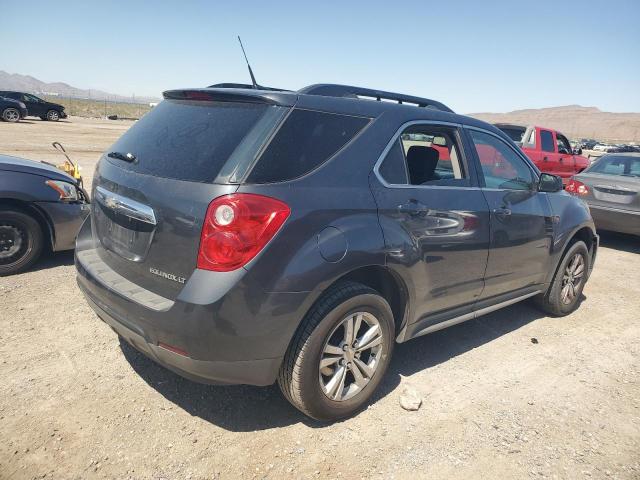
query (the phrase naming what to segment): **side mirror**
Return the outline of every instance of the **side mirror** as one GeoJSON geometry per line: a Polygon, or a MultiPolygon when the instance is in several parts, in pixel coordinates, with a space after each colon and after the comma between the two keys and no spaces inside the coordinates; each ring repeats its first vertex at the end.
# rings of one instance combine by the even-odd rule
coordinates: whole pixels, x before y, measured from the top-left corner
{"type": "Polygon", "coordinates": [[[541,173],[540,178],[538,184],[538,191],[542,192],[546,192],[550,193],[562,191],[563,185],[561,177],[554,175],[546,173],[541,173]]]}
{"type": "Polygon", "coordinates": [[[573,154],[576,155],[582,155],[582,148],[580,147],[573,149],[573,154]]]}

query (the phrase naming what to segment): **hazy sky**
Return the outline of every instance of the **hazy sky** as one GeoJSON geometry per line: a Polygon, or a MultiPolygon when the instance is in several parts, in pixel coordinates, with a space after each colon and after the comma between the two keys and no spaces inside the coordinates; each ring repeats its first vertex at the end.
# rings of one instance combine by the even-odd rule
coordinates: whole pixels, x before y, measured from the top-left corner
{"type": "Polygon", "coordinates": [[[29,74],[44,81],[63,81],[77,87],[99,89],[114,93],[158,96],[169,88],[203,86],[219,82],[248,82],[248,74],[235,36],[240,33],[259,84],[293,89],[320,82],[354,84],[438,99],[460,112],[502,111],[572,104],[597,107],[610,111],[640,111],[640,0],[574,1],[495,1],[381,2],[317,1],[313,2],[241,1],[72,1],[52,2],[1,0],[0,69],[13,73],[29,74]]]}

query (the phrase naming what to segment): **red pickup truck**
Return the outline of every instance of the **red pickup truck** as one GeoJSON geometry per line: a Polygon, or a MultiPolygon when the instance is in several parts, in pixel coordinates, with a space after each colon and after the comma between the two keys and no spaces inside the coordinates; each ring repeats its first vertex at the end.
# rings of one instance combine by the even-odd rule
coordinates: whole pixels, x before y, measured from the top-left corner
{"type": "Polygon", "coordinates": [[[542,171],[560,176],[566,185],[571,177],[589,166],[589,160],[581,155],[581,149],[573,150],[567,138],[559,132],[549,128],[534,126],[524,126],[508,124],[495,124],[495,126],[504,132],[516,143],[521,147],[524,152],[536,165],[542,171]]]}

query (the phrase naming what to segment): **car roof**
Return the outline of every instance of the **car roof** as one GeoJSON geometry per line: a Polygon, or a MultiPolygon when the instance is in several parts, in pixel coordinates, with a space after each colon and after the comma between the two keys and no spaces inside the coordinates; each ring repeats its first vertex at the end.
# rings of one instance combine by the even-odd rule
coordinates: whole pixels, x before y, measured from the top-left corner
{"type": "Polygon", "coordinates": [[[292,107],[314,109],[335,113],[366,116],[374,118],[386,113],[393,113],[397,116],[405,117],[407,121],[433,121],[468,125],[491,131],[503,138],[508,139],[506,134],[491,124],[475,118],[454,113],[450,108],[438,101],[396,93],[350,86],[333,84],[317,84],[306,87],[296,92],[292,91],[272,89],[266,90],[248,88],[228,88],[227,85],[234,87],[245,85],[239,84],[216,84],[209,87],[170,90],[163,93],[165,99],[197,100],[204,96],[213,101],[240,101],[292,107]],[[366,98],[359,98],[361,92],[366,98]]]}

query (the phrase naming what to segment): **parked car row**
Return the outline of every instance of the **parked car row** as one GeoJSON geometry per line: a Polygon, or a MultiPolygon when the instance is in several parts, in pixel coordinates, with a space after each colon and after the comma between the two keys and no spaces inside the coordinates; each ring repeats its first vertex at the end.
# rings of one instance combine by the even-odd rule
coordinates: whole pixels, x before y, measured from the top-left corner
{"type": "Polygon", "coordinates": [[[32,94],[28,93],[12,91],[0,91],[0,108],[2,120],[8,122],[17,122],[28,116],[37,117],[49,121],[56,121],[66,118],[65,107],[62,105],[46,101],[32,94]]]}
{"type": "Polygon", "coordinates": [[[594,151],[598,151],[608,153],[627,153],[640,152],[640,145],[620,144],[596,144],[593,148],[594,151]]]}

